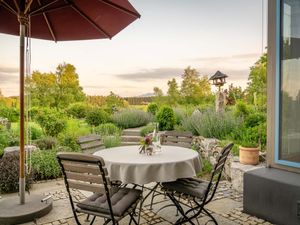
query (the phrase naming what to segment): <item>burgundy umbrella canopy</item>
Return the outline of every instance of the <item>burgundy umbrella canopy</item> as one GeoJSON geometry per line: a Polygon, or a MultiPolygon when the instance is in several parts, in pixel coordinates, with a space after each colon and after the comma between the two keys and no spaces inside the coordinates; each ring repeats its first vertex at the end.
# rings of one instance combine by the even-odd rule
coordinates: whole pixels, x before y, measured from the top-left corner
{"type": "Polygon", "coordinates": [[[25,203],[25,167],[24,134],[24,66],[25,62],[24,57],[24,41],[26,34],[33,38],[57,41],[62,41],[79,40],[111,38],[135,20],[141,16],[127,0],[0,0],[0,33],[15,35],[20,35],[20,183],[20,204],[25,203]]]}
{"type": "Polygon", "coordinates": [[[139,14],[127,0],[26,0],[0,0],[0,32],[15,35],[19,35],[19,20],[25,17],[24,23],[26,23],[26,18],[30,18],[31,30],[31,37],[36,38],[57,41],[79,40],[92,39],[111,38],[135,20],[141,16],[139,14]]]}

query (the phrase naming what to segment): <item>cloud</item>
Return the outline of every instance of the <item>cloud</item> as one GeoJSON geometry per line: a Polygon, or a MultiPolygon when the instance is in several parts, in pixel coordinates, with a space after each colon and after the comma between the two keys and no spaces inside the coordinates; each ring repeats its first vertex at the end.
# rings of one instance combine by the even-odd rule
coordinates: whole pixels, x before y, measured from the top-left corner
{"type": "Polygon", "coordinates": [[[182,72],[183,74],[183,69],[181,68],[156,68],[154,69],[144,69],[135,73],[119,74],[114,76],[116,77],[125,80],[140,82],[143,81],[143,82],[157,80],[168,79],[181,76],[182,72]]]}
{"type": "MultiPolygon", "coordinates": [[[[228,75],[227,81],[228,80],[236,80],[247,79],[249,74],[249,69],[240,70],[228,69],[224,68],[220,68],[221,72],[227,75],[228,75]]],[[[216,69],[201,67],[199,68],[197,68],[197,69],[201,75],[206,75],[209,77],[215,74],[216,70],[216,69]]]]}
{"type": "Polygon", "coordinates": [[[0,67],[0,84],[6,84],[17,83],[18,81],[18,74],[19,70],[18,68],[10,67],[0,67]]]}
{"type": "Polygon", "coordinates": [[[189,59],[190,60],[194,61],[207,62],[212,62],[214,63],[228,61],[234,61],[239,60],[237,61],[246,60],[250,60],[257,59],[259,58],[261,54],[257,53],[248,53],[246,54],[240,54],[228,56],[216,57],[201,57],[189,59]]]}
{"type": "Polygon", "coordinates": [[[0,67],[0,73],[13,74],[15,74],[19,72],[19,68],[13,67],[0,67]]]}

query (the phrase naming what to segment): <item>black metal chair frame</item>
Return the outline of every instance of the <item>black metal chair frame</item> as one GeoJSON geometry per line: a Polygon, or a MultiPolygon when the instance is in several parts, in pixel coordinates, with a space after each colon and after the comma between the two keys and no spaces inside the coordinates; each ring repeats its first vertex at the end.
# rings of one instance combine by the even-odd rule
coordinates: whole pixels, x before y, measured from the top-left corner
{"type": "MultiPolygon", "coordinates": [[[[139,225],[134,217],[136,207],[138,202],[135,203],[134,206],[129,208],[122,217],[116,218],[115,218],[110,197],[110,191],[108,185],[112,186],[109,179],[107,179],[107,171],[105,167],[104,169],[104,161],[101,162],[101,160],[96,160],[93,162],[89,160],[81,160],[68,158],[63,160],[71,161],[72,162],[94,164],[98,166],[103,182],[105,190],[105,193],[107,201],[109,208],[109,214],[105,214],[90,210],[85,210],[79,209],[75,206],[73,198],[70,189],[65,169],[62,163],[62,158],[61,160],[60,154],[66,154],[64,153],[58,153],[57,156],[58,161],[61,168],[65,183],[66,189],[68,193],[69,198],[71,205],[72,210],[75,220],[78,225],[81,225],[80,221],[79,221],[77,213],[82,213],[87,214],[86,222],[87,221],[88,222],[90,216],[92,215],[93,217],[90,223],[90,225],[92,225],[97,217],[102,217],[106,221],[102,224],[104,225],[108,224],[110,221],[114,225],[119,225],[118,221],[128,215],[130,216],[130,220],[129,225],[130,225],[132,221],[137,225],[139,225]]],[[[76,153],[74,154],[80,154],[85,155],[87,154],[80,153],[76,153]]],[[[92,158],[94,156],[88,155],[92,158]]]]}
{"type": "MultiPolygon", "coordinates": [[[[190,148],[192,147],[192,143],[193,135],[191,132],[183,132],[171,131],[167,131],[165,132],[160,134],[160,139],[161,143],[160,144],[162,145],[177,146],[181,147],[190,148]],[[183,142],[182,144],[179,138],[181,137],[182,139],[182,137],[188,139],[190,138],[190,142],[183,142]],[[166,139],[168,137],[175,137],[175,139],[174,140],[167,142],[166,139]],[[177,137],[178,139],[177,141],[176,139],[177,137]]],[[[158,191],[159,186],[161,188],[162,188],[161,184],[159,182],[152,188],[151,192],[153,192],[150,203],[148,206],[151,207],[148,209],[152,210],[153,209],[154,199],[157,196],[162,195],[166,196],[164,192],[158,191]]],[[[177,217],[178,213],[178,211],[176,215],[177,217]]]]}
{"type": "MultiPolygon", "coordinates": [[[[213,221],[217,225],[218,225],[216,220],[209,211],[205,209],[205,205],[207,205],[213,198],[219,184],[224,166],[228,156],[234,144],[232,142],[226,146],[222,150],[218,160],[214,167],[214,169],[212,172],[211,177],[205,192],[204,196],[200,199],[194,196],[183,193],[176,192],[169,189],[165,189],[167,195],[174,204],[181,215],[181,217],[177,220],[175,224],[182,224],[188,222],[191,224],[195,225],[192,220],[197,218],[203,212],[212,219],[208,221],[213,221]],[[182,203],[178,197],[191,199],[195,205],[195,207],[191,207],[185,211],[181,205],[182,203]]],[[[182,204],[186,206],[186,204],[182,204]]]]}

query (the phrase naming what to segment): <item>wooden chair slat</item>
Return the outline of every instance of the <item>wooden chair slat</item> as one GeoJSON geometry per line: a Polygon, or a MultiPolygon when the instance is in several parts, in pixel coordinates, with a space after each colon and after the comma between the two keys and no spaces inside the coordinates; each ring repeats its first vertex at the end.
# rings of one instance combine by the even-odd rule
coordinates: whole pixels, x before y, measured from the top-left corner
{"type": "Polygon", "coordinates": [[[101,176],[86,174],[70,172],[66,171],[66,173],[67,179],[74,180],[78,180],[86,182],[94,183],[99,184],[103,184],[103,180],[101,176]]]}
{"type": "Polygon", "coordinates": [[[164,142],[161,144],[171,146],[185,147],[186,148],[191,148],[191,144],[189,143],[183,143],[177,142],[179,143],[169,142],[164,142]]]}
{"type": "Polygon", "coordinates": [[[66,162],[63,161],[62,163],[66,171],[81,173],[90,173],[96,175],[100,175],[100,171],[98,167],[96,166],[86,165],[74,163],[66,162]]]}
{"type": "Polygon", "coordinates": [[[164,140],[166,141],[175,142],[183,142],[190,143],[192,142],[192,138],[190,137],[180,137],[166,136],[164,140]]]}
{"type": "Polygon", "coordinates": [[[187,137],[193,137],[193,134],[191,132],[185,131],[166,131],[164,134],[164,135],[168,136],[172,136],[187,137]]]}
{"type": "Polygon", "coordinates": [[[104,185],[98,184],[90,184],[85,182],[81,182],[67,179],[69,180],[68,181],[69,188],[77,189],[81,190],[88,191],[96,193],[105,193],[105,189],[104,185]]]}

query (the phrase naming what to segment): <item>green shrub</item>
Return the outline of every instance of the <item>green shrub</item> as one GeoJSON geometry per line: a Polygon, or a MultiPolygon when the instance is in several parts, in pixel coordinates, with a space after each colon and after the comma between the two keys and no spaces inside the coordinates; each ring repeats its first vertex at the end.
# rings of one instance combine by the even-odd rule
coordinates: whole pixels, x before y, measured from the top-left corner
{"type": "Polygon", "coordinates": [[[59,112],[53,109],[45,108],[43,110],[42,108],[36,116],[36,120],[42,128],[45,134],[46,135],[55,137],[66,128],[66,121],[63,115],[59,112]]]}
{"type": "Polygon", "coordinates": [[[152,123],[150,124],[149,124],[141,129],[140,131],[140,135],[144,137],[148,134],[153,132],[156,126],[154,126],[156,125],[152,123]]]}
{"type": "Polygon", "coordinates": [[[251,114],[247,117],[246,116],[245,122],[245,126],[248,127],[253,127],[257,126],[266,122],[266,115],[262,113],[257,113],[259,112],[251,114]]]}
{"type": "MultiPolygon", "coordinates": [[[[1,158],[0,159],[0,194],[4,193],[17,192],[19,189],[19,158],[18,154],[8,154],[1,158]]],[[[26,180],[25,178],[26,186],[26,190],[29,190],[30,186],[31,186],[32,180],[30,175],[26,175],[26,180]]]]}
{"type": "MultiPolygon", "coordinates": [[[[232,146],[231,153],[235,156],[239,156],[239,144],[234,143],[233,148],[232,146]]],[[[222,140],[219,142],[219,146],[223,148],[224,147],[230,143],[232,143],[232,141],[228,140],[222,140]]]]}
{"type": "Polygon", "coordinates": [[[31,140],[36,140],[41,138],[43,134],[42,128],[36,124],[35,123],[31,123],[29,126],[31,140]]]}
{"type": "Polygon", "coordinates": [[[60,167],[56,158],[56,153],[57,153],[56,149],[52,149],[54,150],[50,150],[46,151],[42,150],[35,151],[32,153],[31,160],[32,168],[35,180],[53,179],[61,176],[61,172],[60,167]]]}
{"type": "Polygon", "coordinates": [[[50,136],[46,136],[40,139],[36,140],[36,142],[35,142],[38,148],[42,150],[49,150],[54,149],[54,148],[57,144],[57,142],[56,138],[50,136]]]}
{"type": "Polygon", "coordinates": [[[248,116],[249,115],[251,110],[250,111],[250,107],[244,102],[240,101],[235,105],[235,110],[234,114],[236,117],[240,117],[244,118],[248,116]]]}
{"type": "Polygon", "coordinates": [[[89,107],[86,103],[78,102],[76,103],[74,103],[69,106],[66,111],[68,115],[73,117],[76,118],[80,119],[81,118],[85,118],[87,114],[88,110],[89,112],[89,107]]]}
{"type": "Polygon", "coordinates": [[[0,145],[0,159],[1,159],[4,153],[4,149],[3,148],[2,149],[0,145]]]}
{"type": "Polygon", "coordinates": [[[204,159],[203,160],[203,166],[202,171],[198,174],[197,175],[201,177],[205,176],[206,174],[206,176],[210,175],[212,170],[213,170],[213,166],[212,165],[208,160],[204,159]]]}
{"type": "Polygon", "coordinates": [[[174,126],[176,121],[173,109],[171,107],[165,106],[158,111],[158,112],[156,116],[156,119],[159,124],[159,130],[173,130],[174,126]]]}
{"type": "Polygon", "coordinates": [[[151,113],[152,115],[156,115],[156,114],[158,110],[159,109],[157,104],[155,103],[150,103],[147,108],[147,112],[151,113]]]}
{"type": "MultiPolygon", "coordinates": [[[[31,139],[31,140],[35,140],[40,139],[43,135],[43,131],[41,127],[37,124],[33,122],[30,122],[28,126],[26,127],[25,125],[25,133],[27,132],[27,128],[31,139]]],[[[19,136],[20,128],[19,123],[18,126],[14,128],[12,128],[13,132],[16,136],[19,136]]]]}
{"type": "Polygon", "coordinates": [[[143,111],[142,110],[132,109],[126,109],[124,110],[123,110],[114,114],[113,114],[112,118],[113,122],[114,123],[118,126],[124,128],[133,128],[143,126],[149,123],[153,118],[151,114],[143,111]]]}
{"type": "Polygon", "coordinates": [[[101,124],[94,129],[94,130],[96,134],[100,134],[101,136],[116,135],[116,134],[118,135],[122,134],[121,133],[120,127],[119,129],[115,124],[111,123],[104,123],[106,124],[101,124]]]}
{"type": "Polygon", "coordinates": [[[42,110],[44,109],[36,106],[33,107],[32,106],[29,110],[29,112],[28,112],[31,118],[31,119],[35,120],[36,116],[39,114],[40,110],[42,110]]]}
{"type": "Polygon", "coordinates": [[[186,113],[183,109],[179,108],[175,108],[174,109],[173,108],[175,117],[176,123],[176,125],[181,125],[183,119],[187,117],[186,113]]]}
{"type": "Polygon", "coordinates": [[[264,150],[266,146],[266,123],[264,123],[257,126],[251,127],[243,127],[243,128],[239,130],[240,134],[236,140],[241,145],[244,147],[256,147],[260,146],[261,149],[264,150]]]}
{"type": "Polygon", "coordinates": [[[68,119],[67,121],[67,125],[65,131],[62,133],[80,137],[78,136],[83,136],[91,133],[91,129],[90,125],[85,122],[85,120],[72,119],[68,119]]]}
{"type": "Polygon", "coordinates": [[[110,136],[103,136],[102,138],[105,148],[110,148],[120,146],[121,142],[121,137],[118,135],[112,135],[110,136]]]}
{"type": "Polygon", "coordinates": [[[0,126],[0,149],[3,151],[4,148],[10,146],[18,146],[19,144],[19,135],[16,131],[12,130],[8,130],[6,127],[0,126]]]}
{"type": "Polygon", "coordinates": [[[109,119],[109,114],[103,110],[99,108],[94,108],[90,110],[89,110],[86,117],[86,121],[89,125],[94,126],[99,126],[97,125],[105,123],[109,122],[110,118],[109,119]]]}
{"type": "Polygon", "coordinates": [[[77,143],[78,136],[77,136],[73,134],[67,133],[62,133],[64,134],[60,134],[58,138],[58,142],[59,146],[63,147],[67,147],[71,149],[68,151],[80,152],[81,150],[80,146],[77,143]]]}
{"type": "Polygon", "coordinates": [[[17,108],[2,106],[0,108],[0,117],[6,118],[11,122],[15,122],[19,121],[19,110],[17,108]]]}
{"type": "Polygon", "coordinates": [[[212,111],[208,111],[201,113],[200,111],[192,114],[192,116],[184,119],[182,124],[185,129],[191,131],[194,135],[201,136],[208,138],[226,139],[233,131],[239,128],[242,122],[242,119],[234,117],[231,112],[219,113],[212,111]]]}

